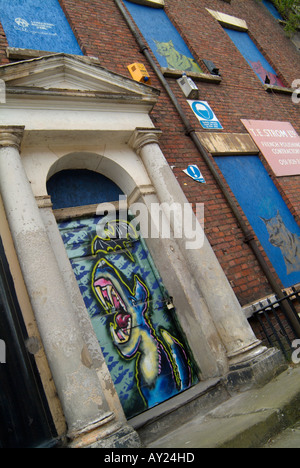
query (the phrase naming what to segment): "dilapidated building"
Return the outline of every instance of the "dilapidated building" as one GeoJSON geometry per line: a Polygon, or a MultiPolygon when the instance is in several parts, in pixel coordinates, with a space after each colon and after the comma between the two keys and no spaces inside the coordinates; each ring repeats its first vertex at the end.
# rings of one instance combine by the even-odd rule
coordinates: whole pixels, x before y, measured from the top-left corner
{"type": "MultiPolygon", "coordinates": [[[[255,316],[260,300],[283,295],[283,291],[300,283],[299,172],[300,153],[298,79],[300,75],[299,52],[270,10],[270,2],[224,0],[114,0],[106,1],[56,0],[38,1],[0,0],[0,167],[1,302],[0,337],[5,346],[1,361],[0,444],[4,447],[66,445],[70,447],[135,447],[172,425],[175,410],[188,419],[194,411],[227,398],[232,391],[265,383],[285,366],[281,350],[264,344],[255,316]]],[[[296,337],[300,335],[298,319],[288,303],[285,307],[296,337]]]]}

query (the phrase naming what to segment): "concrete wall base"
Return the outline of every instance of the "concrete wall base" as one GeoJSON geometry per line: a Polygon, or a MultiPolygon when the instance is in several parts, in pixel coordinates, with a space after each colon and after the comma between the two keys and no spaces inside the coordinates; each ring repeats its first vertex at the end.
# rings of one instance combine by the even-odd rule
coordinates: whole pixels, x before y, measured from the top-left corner
{"type": "Polygon", "coordinates": [[[103,431],[99,431],[98,437],[91,437],[91,435],[87,435],[69,443],[67,448],[119,448],[123,449],[128,448],[141,448],[142,444],[138,434],[131,426],[127,425],[117,426],[114,431],[108,430],[106,436],[103,431]]]}
{"type": "Polygon", "coordinates": [[[276,349],[272,348],[266,350],[263,354],[237,365],[231,367],[229,372],[226,376],[201,382],[196,386],[160,405],[128,421],[138,433],[144,446],[148,446],[156,440],[168,433],[173,431],[175,427],[179,427],[196,417],[204,416],[210,411],[231,398],[234,394],[246,391],[252,388],[261,387],[286,370],[288,366],[281,352],[276,349]]]}
{"type": "Polygon", "coordinates": [[[273,348],[266,350],[264,353],[251,360],[244,362],[240,364],[231,366],[229,372],[224,379],[224,382],[230,394],[235,394],[234,393],[248,390],[252,388],[264,386],[275,377],[287,369],[288,365],[283,355],[280,350],[273,348]]]}
{"type": "Polygon", "coordinates": [[[136,431],[130,426],[126,426],[121,428],[120,430],[111,435],[107,438],[101,440],[91,446],[90,448],[118,448],[122,449],[126,448],[130,449],[131,448],[141,448],[142,444],[140,439],[136,431]]]}

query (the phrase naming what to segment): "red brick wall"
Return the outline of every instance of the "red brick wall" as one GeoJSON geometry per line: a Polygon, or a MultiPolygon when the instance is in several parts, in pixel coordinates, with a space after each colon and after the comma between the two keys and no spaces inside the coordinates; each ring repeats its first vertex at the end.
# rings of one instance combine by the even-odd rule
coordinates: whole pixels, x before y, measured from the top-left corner
{"type": "Polygon", "coordinates": [[[1,24],[0,22],[0,65],[7,63],[9,63],[9,62],[6,56],[6,48],[8,44],[7,43],[6,37],[1,24]]]}
{"type": "MultiPolygon", "coordinates": [[[[161,147],[181,186],[191,203],[205,203],[205,230],[211,244],[241,303],[246,304],[272,292],[248,244],[244,244],[243,235],[228,205],[204,162],[189,137],[185,135],[185,130],[180,119],[145,58],[139,51],[135,41],[113,0],[59,0],[81,47],[86,55],[98,57],[102,66],[120,74],[130,77],[126,66],[134,62],[143,62],[151,73],[152,85],[162,90],[160,100],[151,114],[154,124],[163,130],[161,147]],[[182,172],[190,164],[198,164],[206,180],[206,184],[200,184],[190,179],[182,172]]],[[[232,0],[230,4],[221,0],[166,0],[166,11],[198,61],[205,59],[213,60],[223,76],[221,85],[199,82],[200,98],[209,102],[223,125],[225,132],[246,132],[240,119],[274,120],[289,121],[300,135],[300,105],[293,104],[290,95],[274,94],[267,93],[259,80],[217,21],[206,11],[205,6],[246,20],[249,27],[249,33],[286,85],[290,86],[294,79],[300,78],[300,56],[295,47],[285,36],[281,27],[260,2],[253,0],[232,0]]],[[[269,168],[270,173],[296,219],[300,222],[300,177],[288,177],[276,179],[269,168]]],[[[168,78],[168,82],[196,130],[203,131],[185,99],[175,79],[168,78]]],[[[7,45],[0,27],[0,62],[5,63],[3,48],[7,45]]]]}

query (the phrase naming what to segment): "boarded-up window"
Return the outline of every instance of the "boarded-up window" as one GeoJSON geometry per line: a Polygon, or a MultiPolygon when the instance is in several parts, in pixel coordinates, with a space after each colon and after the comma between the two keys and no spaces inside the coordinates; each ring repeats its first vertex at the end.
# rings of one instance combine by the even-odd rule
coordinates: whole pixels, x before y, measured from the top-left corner
{"type": "Polygon", "coordinates": [[[8,43],[10,47],[55,52],[60,52],[78,55],[83,55],[71,28],[59,4],[58,0],[0,0],[0,20],[6,35],[8,43]]]}

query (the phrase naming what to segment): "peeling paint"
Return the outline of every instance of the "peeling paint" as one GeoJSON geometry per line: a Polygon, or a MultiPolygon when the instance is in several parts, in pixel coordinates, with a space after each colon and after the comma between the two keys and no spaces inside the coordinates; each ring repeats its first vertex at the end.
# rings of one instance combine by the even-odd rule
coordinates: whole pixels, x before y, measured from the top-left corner
{"type": "Polygon", "coordinates": [[[93,363],[93,362],[87,347],[85,344],[84,346],[81,353],[81,360],[83,364],[84,365],[89,368],[91,368],[93,363]]]}

